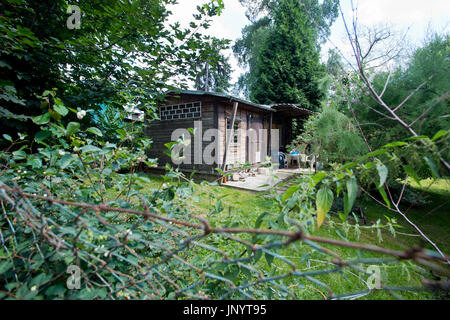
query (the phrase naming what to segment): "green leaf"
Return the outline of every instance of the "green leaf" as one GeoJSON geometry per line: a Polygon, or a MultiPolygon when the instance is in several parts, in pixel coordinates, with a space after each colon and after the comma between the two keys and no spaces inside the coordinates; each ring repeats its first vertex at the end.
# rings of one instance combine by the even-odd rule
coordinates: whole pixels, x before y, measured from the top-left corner
{"type": "Polygon", "coordinates": [[[424,156],[424,159],[427,164],[431,170],[432,174],[434,178],[439,178],[440,176],[438,170],[438,169],[435,163],[432,159],[427,156],[424,156]]]}
{"type": "Polygon", "coordinates": [[[67,126],[65,134],[66,136],[70,136],[77,131],[80,127],[80,123],[76,122],[70,122],[67,126]]]}
{"type": "Polygon", "coordinates": [[[264,219],[268,214],[268,212],[263,212],[261,215],[260,214],[256,220],[255,225],[255,229],[261,228],[260,227],[264,219]]]}
{"type": "Polygon", "coordinates": [[[46,295],[49,296],[63,296],[66,290],[67,289],[63,286],[59,284],[60,285],[55,285],[48,288],[45,292],[46,295]]]}
{"type": "Polygon", "coordinates": [[[33,169],[38,169],[42,167],[42,160],[37,158],[33,158],[35,159],[32,159],[28,161],[27,160],[27,164],[32,166],[33,169]]]}
{"type": "Polygon", "coordinates": [[[403,166],[405,173],[413,179],[419,186],[421,185],[420,180],[417,175],[414,169],[411,167],[407,165],[403,166]]]}
{"type": "Polygon", "coordinates": [[[165,143],[164,145],[167,149],[171,150],[172,148],[178,144],[178,142],[177,141],[173,141],[171,142],[165,143]]]}
{"type": "Polygon", "coordinates": [[[385,149],[381,149],[374,151],[367,154],[360,158],[359,161],[365,160],[366,159],[370,157],[374,157],[385,153],[388,151],[385,149]]]}
{"type": "Polygon", "coordinates": [[[235,265],[231,265],[228,270],[224,275],[224,277],[228,279],[233,282],[235,282],[240,272],[240,270],[239,266],[234,264],[235,265]]]}
{"type": "MultiPolygon", "coordinates": [[[[344,213],[339,211],[338,213],[339,215],[339,217],[343,223],[344,222],[347,220],[348,214],[344,214],[344,213]]],[[[346,193],[344,197],[348,196],[347,195],[346,193]]]]}
{"type": "Polygon", "coordinates": [[[378,188],[378,190],[382,196],[383,199],[388,207],[389,208],[391,208],[391,205],[387,195],[385,191],[384,186],[382,186],[378,188]]]}
{"type": "Polygon", "coordinates": [[[407,140],[414,141],[419,140],[428,139],[429,137],[425,135],[420,135],[422,136],[416,136],[405,139],[407,140]]]}
{"type": "Polygon", "coordinates": [[[350,168],[358,165],[358,163],[354,162],[349,162],[351,163],[347,163],[339,169],[339,171],[343,171],[350,168]]]}
{"type": "Polygon", "coordinates": [[[269,267],[270,267],[274,259],[274,256],[265,252],[265,258],[269,267]]]}
{"type": "Polygon", "coordinates": [[[405,142],[392,142],[394,143],[390,143],[383,146],[382,148],[390,148],[402,146],[407,145],[407,143],[405,142]]]}
{"type": "Polygon", "coordinates": [[[326,173],[324,172],[320,172],[316,173],[312,178],[312,182],[313,180],[312,186],[315,186],[320,182],[326,177],[326,173]]]}
{"type": "Polygon", "coordinates": [[[3,274],[13,267],[13,263],[8,260],[9,261],[4,261],[0,263],[0,274],[3,274]]]}
{"type": "Polygon", "coordinates": [[[89,128],[85,131],[90,132],[98,136],[102,137],[103,135],[100,129],[99,129],[95,127],[91,127],[89,128]]]}
{"type": "Polygon", "coordinates": [[[43,142],[46,139],[51,136],[52,136],[52,134],[51,132],[46,130],[42,130],[42,131],[37,132],[35,136],[35,140],[39,143],[43,142]]]}
{"type": "Polygon", "coordinates": [[[388,174],[388,169],[385,165],[381,163],[377,163],[376,167],[379,175],[380,180],[379,183],[378,188],[382,186],[385,182],[387,178],[388,174]]]}
{"type": "Polygon", "coordinates": [[[323,186],[317,193],[316,197],[317,219],[317,224],[319,229],[323,223],[325,219],[326,214],[328,213],[331,208],[334,198],[332,191],[328,188],[329,187],[323,186]]]}
{"type": "Polygon", "coordinates": [[[221,200],[217,201],[216,200],[215,209],[215,213],[219,213],[223,211],[224,210],[224,206],[221,200]]]}
{"type": "MultiPolygon", "coordinates": [[[[256,264],[262,256],[262,251],[260,250],[256,250],[258,251],[254,252],[253,261],[254,264],[256,264]]],[[[251,250],[250,252],[252,252],[251,250]]]]}
{"type": "Polygon", "coordinates": [[[95,146],[91,145],[86,145],[81,148],[82,153],[94,152],[98,152],[102,150],[101,149],[95,146]]]}
{"type": "Polygon", "coordinates": [[[7,134],[3,134],[4,139],[6,139],[8,141],[13,142],[12,137],[7,134]]]}
{"type": "Polygon", "coordinates": [[[336,197],[339,197],[343,184],[339,181],[336,181],[336,197]]]}
{"type": "Polygon", "coordinates": [[[358,188],[356,179],[353,175],[349,180],[348,179],[346,184],[347,188],[347,192],[344,196],[344,214],[347,215],[349,214],[351,210],[356,199],[358,188]]]}
{"type": "Polygon", "coordinates": [[[73,154],[66,154],[62,156],[62,157],[58,162],[59,165],[61,169],[66,169],[76,158],[71,155],[73,154]]]}
{"type": "Polygon", "coordinates": [[[65,106],[56,104],[53,107],[53,108],[56,112],[62,116],[66,116],[67,115],[69,111],[65,106]]]}
{"type": "Polygon", "coordinates": [[[372,162],[368,162],[363,166],[367,169],[371,169],[374,165],[374,163],[372,162]]]}
{"type": "Polygon", "coordinates": [[[300,187],[296,185],[292,185],[294,186],[289,187],[286,191],[282,198],[283,201],[285,201],[293,195],[299,188],[300,187]]]}
{"type": "Polygon", "coordinates": [[[441,130],[437,132],[432,139],[432,141],[436,141],[437,140],[441,137],[446,135],[448,132],[449,131],[441,130]]]}
{"type": "Polygon", "coordinates": [[[50,120],[50,113],[48,112],[44,114],[39,116],[33,117],[32,120],[35,124],[40,125],[42,125],[48,123],[50,120]]]}
{"type": "Polygon", "coordinates": [[[14,155],[14,159],[19,160],[21,160],[26,159],[27,155],[23,150],[18,150],[11,153],[14,155]]]}
{"type": "Polygon", "coordinates": [[[53,277],[51,276],[53,275],[49,274],[42,273],[34,277],[30,283],[30,285],[31,287],[37,285],[35,286],[39,286],[38,287],[47,282],[53,277]]]}

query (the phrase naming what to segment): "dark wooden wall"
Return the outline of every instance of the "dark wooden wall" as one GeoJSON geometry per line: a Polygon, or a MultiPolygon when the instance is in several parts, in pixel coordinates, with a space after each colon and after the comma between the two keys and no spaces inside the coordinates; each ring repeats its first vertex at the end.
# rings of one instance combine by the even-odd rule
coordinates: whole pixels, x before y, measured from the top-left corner
{"type": "MultiPolygon", "coordinates": [[[[191,164],[174,165],[171,160],[165,153],[167,150],[165,144],[171,141],[171,136],[173,131],[179,128],[183,129],[194,128],[194,121],[202,121],[202,135],[210,128],[218,128],[222,134],[218,142],[220,150],[219,155],[221,163],[226,145],[226,118],[231,118],[233,102],[227,99],[214,96],[202,96],[182,94],[180,97],[169,97],[163,105],[171,105],[198,102],[201,101],[202,105],[201,117],[193,119],[161,120],[154,120],[149,123],[146,119],[145,133],[152,141],[151,148],[147,151],[147,155],[152,158],[158,158],[158,166],[163,168],[168,161],[172,166],[178,167],[182,170],[195,170],[204,173],[217,174],[215,168],[220,167],[218,164],[211,165],[201,164],[194,164],[194,145],[193,136],[191,136],[191,164]]],[[[248,143],[262,143],[259,141],[250,141],[245,134],[240,134],[238,144],[230,144],[230,149],[227,155],[227,164],[245,163],[249,161],[253,164],[264,161],[267,153],[267,148],[260,147],[260,153],[258,158],[254,155],[247,155],[248,143]]],[[[248,120],[248,116],[251,115],[253,119],[253,123],[259,122],[258,128],[263,128],[267,129],[269,125],[270,112],[256,109],[240,103],[238,106],[236,117],[239,123],[239,129],[243,132],[247,131],[248,120]]],[[[199,140],[202,150],[212,142],[199,140]]],[[[251,127],[255,127],[254,123],[251,127]]]]}
{"type": "MultiPolygon", "coordinates": [[[[215,116],[215,108],[217,111],[217,101],[208,97],[198,96],[184,96],[177,98],[171,98],[167,99],[164,105],[168,105],[190,103],[201,101],[202,105],[201,118],[188,119],[166,120],[162,121],[158,120],[154,120],[149,123],[146,119],[145,134],[153,141],[150,148],[147,152],[147,155],[152,158],[158,158],[158,166],[163,167],[168,162],[173,166],[178,166],[173,164],[170,158],[164,153],[168,150],[165,144],[172,141],[171,136],[174,130],[179,129],[183,129],[194,128],[194,121],[202,121],[202,128],[203,134],[207,129],[215,127],[217,122],[217,116],[215,116]]],[[[178,168],[185,170],[196,170],[209,173],[214,173],[214,167],[206,165],[194,165],[194,138],[191,133],[191,165],[184,164],[180,164],[178,168]]],[[[202,151],[210,142],[203,142],[202,139],[199,140],[202,151]]]]}

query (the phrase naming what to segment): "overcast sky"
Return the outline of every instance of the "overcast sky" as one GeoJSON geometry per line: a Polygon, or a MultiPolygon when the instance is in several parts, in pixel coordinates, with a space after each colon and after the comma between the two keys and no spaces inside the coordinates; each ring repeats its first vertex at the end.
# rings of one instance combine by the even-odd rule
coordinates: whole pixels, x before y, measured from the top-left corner
{"type": "MultiPolygon", "coordinates": [[[[440,32],[450,32],[450,0],[354,0],[358,5],[358,18],[361,23],[368,26],[380,24],[388,24],[401,33],[409,28],[407,36],[411,46],[417,46],[422,43],[428,29],[440,32]]],[[[225,9],[221,15],[213,18],[211,27],[205,32],[219,38],[226,38],[234,41],[240,37],[242,28],[250,23],[245,14],[246,8],[241,5],[238,0],[225,0],[225,9]]],[[[204,3],[204,0],[179,0],[178,4],[171,7],[173,14],[172,20],[178,20],[184,27],[192,20],[192,15],[196,10],[197,5],[204,3]]],[[[349,51],[345,39],[345,31],[341,18],[338,18],[332,27],[330,40],[345,53],[349,51]]],[[[232,77],[232,83],[236,81],[242,71],[231,51],[229,51],[230,61],[234,70],[232,77]]],[[[346,17],[352,18],[351,0],[341,0],[341,4],[346,17]]],[[[322,55],[324,59],[328,50],[332,45],[328,43],[323,46],[322,55]]]]}

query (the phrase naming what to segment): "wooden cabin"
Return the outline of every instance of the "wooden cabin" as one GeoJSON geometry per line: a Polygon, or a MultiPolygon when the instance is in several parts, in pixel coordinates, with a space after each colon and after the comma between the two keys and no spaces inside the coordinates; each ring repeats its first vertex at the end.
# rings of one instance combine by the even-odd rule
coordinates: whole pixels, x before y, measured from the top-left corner
{"type": "Polygon", "coordinates": [[[256,165],[266,161],[266,156],[271,155],[274,163],[278,161],[278,150],[286,152],[285,148],[292,138],[292,118],[305,118],[310,115],[310,111],[293,104],[262,105],[240,99],[223,93],[196,91],[179,91],[168,93],[164,102],[158,107],[159,119],[153,120],[145,119],[145,134],[152,139],[152,144],[147,153],[149,157],[158,159],[158,167],[163,169],[167,162],[184,171],[194,171],[205,174],[217,174],[216,168],[227,170],[233,165],[249,163],[256,165]],[[167,143],[178,140],[173,135],[175,130],[185,129],[185,140],[191,140],[188,152],[183,152],[183,163],[177,165],[167,154],[167,143]],[[214,159],[213,163],[206,161],[200,153],[211,153],[214,159]],[[208,129],[218,129],[209,132],[219,132],[218,136],[211,137],[208,133],[208,129]],[[195,136],[190,132],[186,133],[188,128],[195,128],[195,136]],[[279,130],[277,132],[268,130],[270,128],[279,130]],[[215,147],[212,153],[211,145],[215,147]]]}

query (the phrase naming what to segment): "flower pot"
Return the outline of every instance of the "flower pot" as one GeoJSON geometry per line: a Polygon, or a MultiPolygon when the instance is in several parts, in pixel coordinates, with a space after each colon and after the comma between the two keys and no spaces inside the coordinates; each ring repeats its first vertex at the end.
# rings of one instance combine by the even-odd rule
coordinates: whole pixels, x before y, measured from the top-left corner
{"type": "Polygon", "coordinates": [[[258,173],[264,175],[269,175],[270,171],[269,172],[269,168],[264,167],[260,167],[259,169],[258,167],[258,173]]]}

